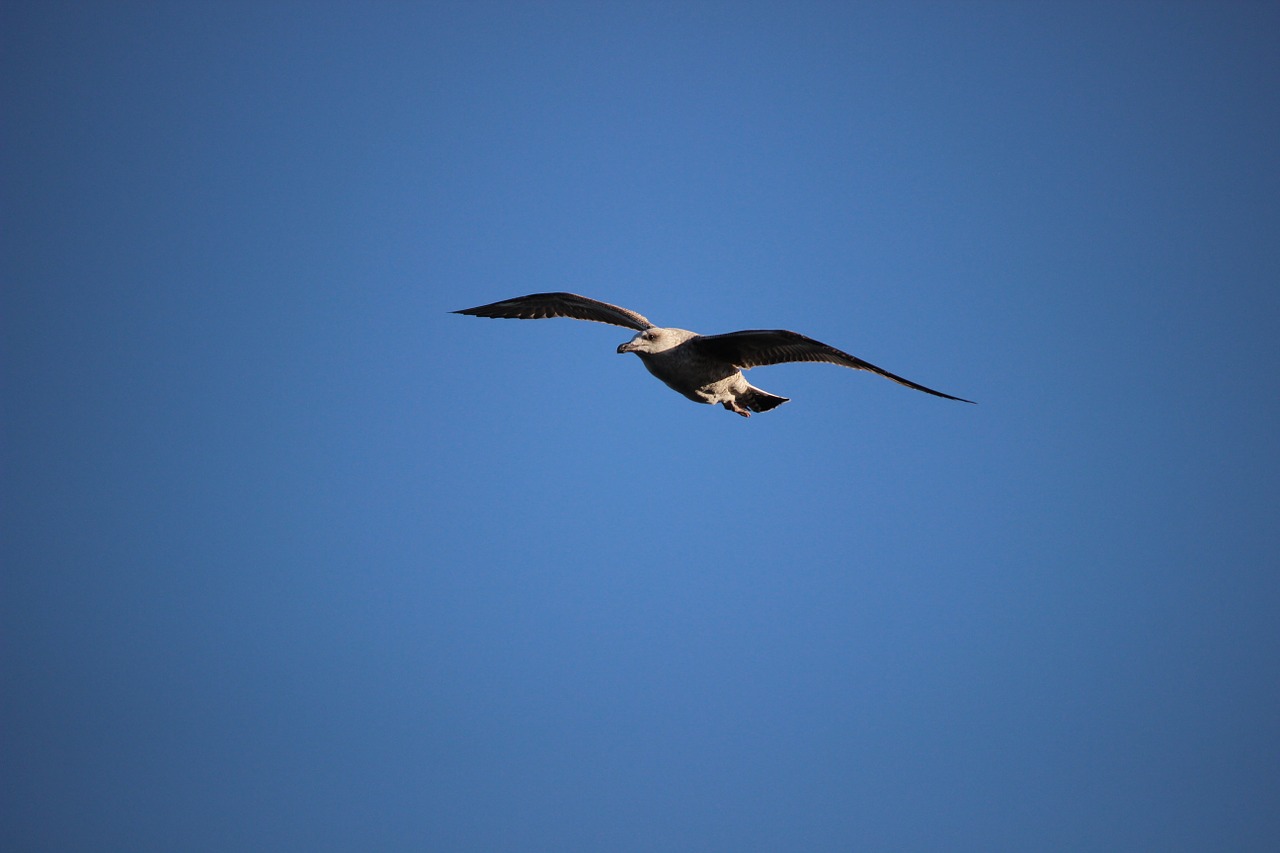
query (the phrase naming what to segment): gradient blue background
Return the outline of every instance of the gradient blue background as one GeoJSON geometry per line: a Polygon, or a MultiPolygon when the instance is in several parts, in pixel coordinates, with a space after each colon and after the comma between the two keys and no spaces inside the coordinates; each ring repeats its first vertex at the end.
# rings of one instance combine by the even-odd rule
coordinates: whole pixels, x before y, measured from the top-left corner
{"type": "Polygon", "coordinates": [[[1280,841],[1280,154],[1280,11],[1271,3],[9,3],[2,10],[3,547],[0,841],[7,850],[1274,850],[1280,841]],[[809,364],[758,369],[750,379],[794,402],[750,420],[681,399],[615,350],[628,331],[584,322],[476,320],[447,311],[547,289],[581,292],[699,332],[778,326],[804,332],[934,388],[980,401],[975,407],[924,396],[867,374],[809,364]]]}

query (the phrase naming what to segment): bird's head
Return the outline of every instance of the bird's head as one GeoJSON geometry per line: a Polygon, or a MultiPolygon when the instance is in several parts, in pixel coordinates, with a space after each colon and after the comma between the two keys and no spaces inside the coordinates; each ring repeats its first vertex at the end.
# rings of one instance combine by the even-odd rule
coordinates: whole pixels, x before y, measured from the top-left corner
{"type": "Polygon", "coordinates": [[[631,340],[621,345],[617,349],[618,353],[654,354],[668,350],[678,346],[691,338],[696,337],[696,333],[680,329],[653,327],[637,333],[631,340]]]}

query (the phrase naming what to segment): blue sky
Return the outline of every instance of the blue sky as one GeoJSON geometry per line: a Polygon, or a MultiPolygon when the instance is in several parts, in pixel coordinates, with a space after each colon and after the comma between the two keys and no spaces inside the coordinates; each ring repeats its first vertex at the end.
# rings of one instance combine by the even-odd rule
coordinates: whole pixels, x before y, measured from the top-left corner
{"type": "Polygon", "coordinates": [[[1265,850],[1280,839],[1280,453],[1277,448],[1280,352],[1280,12],[1266,3],[427,3],[6,4],[0,15],[3,444],[0,836],[7,850],[1265,850]],[[942,401],[865,374],[817,364],[762,367],[748,378],[793,402],[749,420],[680,398],[615,349],[627,330],[570,321],[479,321],[451,310],[550,289],[584,293],[702,333],[788,327],[979,406],[942,401]]]}

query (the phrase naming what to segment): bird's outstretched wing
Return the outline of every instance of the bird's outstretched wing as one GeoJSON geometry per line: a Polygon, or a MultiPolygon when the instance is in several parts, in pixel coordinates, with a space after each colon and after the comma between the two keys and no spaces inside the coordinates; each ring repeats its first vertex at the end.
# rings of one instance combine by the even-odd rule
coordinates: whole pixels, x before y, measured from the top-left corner
{"type": "Polygon", "coordinates": [[[791,362],[822,362],[869,371],[913,389],[944,398],[968,403],[972,401],[946,394],[910,381],[835,348],[795,332],[784,330],[747,330],[718,335],[699,336],[688,342],[700,352],[712,358],[728,362],[741,369],[791,362]]]}
{"type": "Polygon", "coordinates": [[[650,321],[638,313],[618,306],[570,293],[556,292],[534,294],[505,300],[477,307],[459,310],[452,313],[491,318],[536,319],[563,317],[611,324],[641,331],[655,327],[650,321]]]}

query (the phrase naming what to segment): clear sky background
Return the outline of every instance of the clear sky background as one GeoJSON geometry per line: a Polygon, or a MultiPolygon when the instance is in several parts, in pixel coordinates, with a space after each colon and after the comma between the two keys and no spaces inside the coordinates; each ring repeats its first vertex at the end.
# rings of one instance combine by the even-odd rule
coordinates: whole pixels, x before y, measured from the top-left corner
{"type": "Polygon", "coordinates": [[[7,3],[0,12],[3,466],[0,845],[9,850],[804,850],[1274,850],[1280,839],[1280,18],[1275,3],[7,3]],[[749,420],[680,398],[615,349],[628,331],[582,322],[481,320],[448,311],[549,289],[584,293],[696,332],[792,328],[978,406],[938,400],[864,373],[817,364],[759,368],[749,379],[793,402],[749,420]]]}

